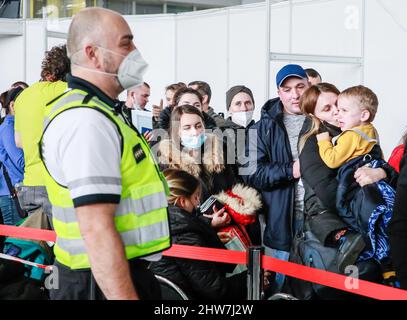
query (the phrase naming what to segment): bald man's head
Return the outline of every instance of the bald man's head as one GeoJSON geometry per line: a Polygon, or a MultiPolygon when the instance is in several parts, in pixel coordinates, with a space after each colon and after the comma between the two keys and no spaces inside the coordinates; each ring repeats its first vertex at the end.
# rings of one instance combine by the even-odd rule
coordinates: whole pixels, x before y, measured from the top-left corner
{"type": "Polygon", "coordinates": [[[76,54],[83,48],[84,44],[90,44],[104,47],[109,30],[109,23],[113,23],[118,19],[124,20],[120,14],[108,9],[91,7],[83,9],[73,17],[68,33],[67,46],[67,54],[73,64],[80,63],[81,55],[76,54]]]}

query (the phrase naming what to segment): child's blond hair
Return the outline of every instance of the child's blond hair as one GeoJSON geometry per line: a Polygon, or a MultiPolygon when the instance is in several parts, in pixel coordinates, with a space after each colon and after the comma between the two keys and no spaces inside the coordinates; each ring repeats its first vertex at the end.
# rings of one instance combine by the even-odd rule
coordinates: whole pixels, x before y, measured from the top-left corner
{"type": "Polygon", "coordinates": [[[364,86],[361,85],[352,87],[346,89],[340,93],[339,97],[343,96],[348,97],[355,98],[359,106],[363,110],[367,110],[370,114],[368,122],[372,122],[374,119],[377,112],[378,106],[378,99],[375,93],[370,89],[364,86]]]}

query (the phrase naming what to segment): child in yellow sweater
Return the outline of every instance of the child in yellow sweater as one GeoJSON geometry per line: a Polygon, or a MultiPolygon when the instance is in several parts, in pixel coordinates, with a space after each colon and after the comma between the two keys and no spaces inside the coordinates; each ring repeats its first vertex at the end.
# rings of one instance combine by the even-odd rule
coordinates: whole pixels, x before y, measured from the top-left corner
{"type": "MultiPolygon", "coordinates": [[[[356,86],[344,90],[338,97],[338,116],[339,126],[343,132],[332,140],[327,132],[323,133],[317,135],[320,156],[326,165],[331,168],[338,168],[350,160],[369,153],[378,141],[377,131],[371,123],[374,119],[378,106],[378,101],[377,97],[372,90],[363,86],[356,86]]],[[[390,258],[385,258],[380,261],[385,284],[397,287],[396,277],[390,258]]]]}
{"type": "Polygon", "coordinates": [[[376,115],[378,104],[378,100],[376,94],[368,88],[363,86],[355,86],[345,90],[338,96],[338,114],[339,126],[343,132],[332,140],[327,132],[322,133],[317,135],[320,157],[329,168],[338,168],[350,160],[359,156],[369,153],[378,141],[377,131],[371,123],[376,115]]]}

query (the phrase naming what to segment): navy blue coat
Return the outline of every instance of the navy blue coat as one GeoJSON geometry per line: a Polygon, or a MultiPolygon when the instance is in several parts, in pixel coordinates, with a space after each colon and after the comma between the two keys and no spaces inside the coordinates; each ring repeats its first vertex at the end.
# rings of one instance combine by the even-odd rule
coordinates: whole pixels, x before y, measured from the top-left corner
{"type": "Polygon", "coordinates": [[[247,175],[242,176],[245,182],[260,191],[262,195],[266,217],[266,228],[264,234],[264,244],[272,248],[280,250],[289,251],[292,237],[292,232],[295,190],[295,183],[296,179],[293,178],[293,162],[291,149],[288,135],[283,122],[283,106],[279,98],[275,98],[266,102],[262,108],[261,119],[250,128],[257,130],[257,139],[251,135],[247,135],[246,148],[246,155],[249,159],[248,163],[244,165],[245,169],[249,171],[247,175]]]}

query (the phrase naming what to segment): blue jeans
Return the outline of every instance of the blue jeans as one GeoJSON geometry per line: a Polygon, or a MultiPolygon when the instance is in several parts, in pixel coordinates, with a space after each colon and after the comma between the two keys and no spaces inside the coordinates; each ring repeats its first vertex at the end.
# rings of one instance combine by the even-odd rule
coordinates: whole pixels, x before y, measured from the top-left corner
{"type": "Polygon", "coordinates": [[[21,219],[15,206],[13,199],[8,195],[6,196],[0,196],[0,209],[2,214],[3,220],[3,224],[8,225],[16,225],[21,219]]]}
{"type": "MultiPolygon", "coordinates": [[[[265,255],[281,260],[288,261],[290,253],[285,251],[270,248],[266,246],[265,247],[265,255]]],[[[278,293],[280,293],[283,287],[285,279],[285,275],[284,274],[276,273],[276,276],[274,281],[272,285],[272,292],[273,294],[278,293]]]]}

